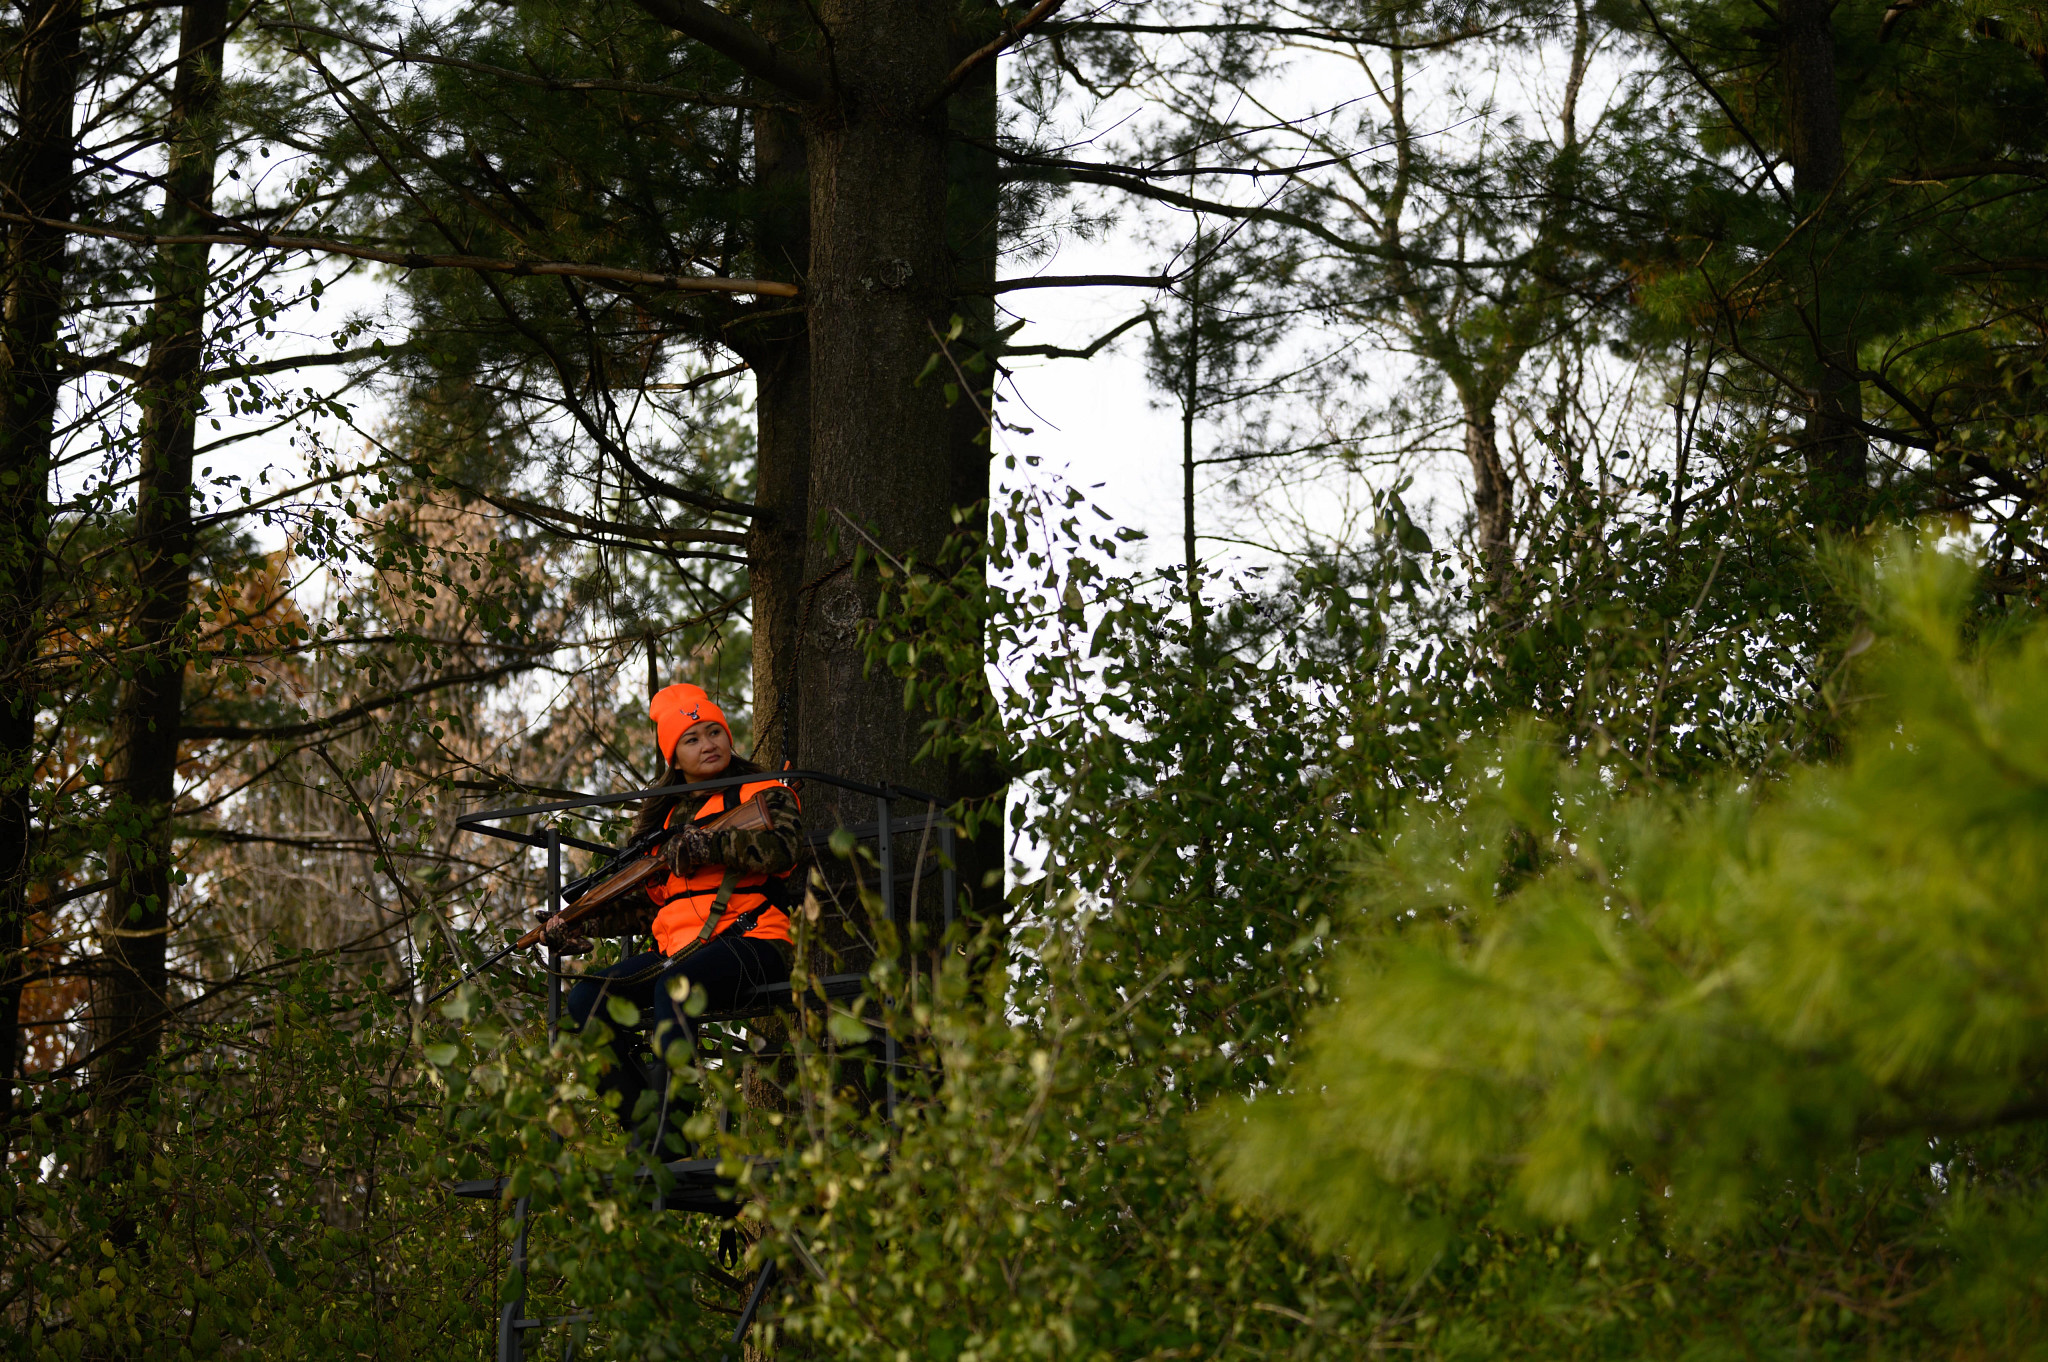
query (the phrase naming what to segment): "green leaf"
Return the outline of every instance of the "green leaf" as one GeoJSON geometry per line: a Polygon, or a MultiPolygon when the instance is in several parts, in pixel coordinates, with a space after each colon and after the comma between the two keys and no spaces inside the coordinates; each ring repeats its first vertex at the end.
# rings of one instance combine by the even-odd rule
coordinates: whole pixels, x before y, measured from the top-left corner
{"type": "Polygon", "coordinates": [[[607,999],[606,1005],[608,1014],[614,1022],[623,1027],[634,1027],[639,1024],[641,1017],[640,1009],[627,999],[614,996],[607,999]]]}
{"type": "Polygon", "coordinates": [[[871,1037],[868,1026],[850,1014],[834,1011],[828,1020],[828,1029],[832,1037],[844,1044],[866,1044],[871,1037]]]}
{"type": "Polygon", "coordinates": [[[453,1043],[435,1043],[423,1047],[423,1054],[428,1061],[438,1067],[448,1067],[455,1063],[459,1054],[459,1048],[453,1043]]]}

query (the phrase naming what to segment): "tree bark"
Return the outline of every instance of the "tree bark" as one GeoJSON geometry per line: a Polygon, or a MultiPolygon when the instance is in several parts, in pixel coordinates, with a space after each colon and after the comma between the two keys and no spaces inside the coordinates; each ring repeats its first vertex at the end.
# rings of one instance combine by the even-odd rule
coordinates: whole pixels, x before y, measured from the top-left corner
{"type": "MultiPolygon", "coordinates": [[[[772,769],[795,755],[792,737],[798,730],[798,690],[792,672],[802,647],[799,636],[804,610],[803,587],[809,526],[811,387],[810,337],[803,312],[748,321],[734,328],[735,346],[753,368],[756,382],[756,504],[767,512],[751,528],[749,548],[753,659],[754,760],[772,769]]],[[[759,111],[753,125],[756,189],[762,204],[755,226],[758,270],[769,277],[801,280],[809,261],[808,161],[802,120],[785,110],[759,111]]],[[[755,26],[777,48],[795,48],[813,28],[800,5],[765,3],[756,7],[755,26]]]]}
{"type": "MultiPolygon", "coordinates": [[[[801,757],[793,742],[800,714],[794,670],[802,649],[805,555],[809,537],[810,418],[810,343],[805,314],[801,310],[747,320],[733,329],[734,345],[754,369],[756,389],[756,504],[768,513],[752,523],[748,545],[753,661],[754,761],[772,770],[801,757]]],[[[784,109],[763,109],[753,119],[755,190],[761,206],[754,222],[756,271],[768,277],[801,281],[809,263],[809,176],[802,120],[784,109]]],[[[789,1019],[777,1016],[754,1022],[778,1060],[747,1065],[743,1084],[745,1105],[758,1112],[787,1112],[789,1019]]],[[[779,49],[802,45],[816,33],[802,6],[782,0],[761,0],[754,9],[754,27],[779,49]]],[[[750,1362],[763,1355],[751,1337],[743,1355],[750,1362]]],[[[748,1239],[760,1238],[760,1226],[741,1226],[748,1239]]]]}
{"type": "Polygon", "coordinates": [[[1803,442],[1816,523],[1840,529],[1852,529],[1863,520],[1868,494],[1868,441],[1860,427],[1861,399],[1852,316],[1855,291],[1832,278],[1831,258],[1849,228],[1839,207],[1845,159],[1830,0],[1787,0],[1781,14],[1780,76],[1785,107],[1787,154],[1792,166],[1796,215],[1819,214],[1802,241],[1798,259],[1805,267],[1816,346],[1809,374],[1809,408],[1803,442]]]}
{"type": "Polygon", "coordinates": [[[1465,450],[1472,474],[1475,533],[1482,571],[1487,580],[1498,588],[1512,567],[1513,485],[1499,454],[1496,403],[1485,395],[1461,391],[1465,450]]]}
{"type": "MultiPolygon", "coordinates": [[[[141,415],[135,532],[135,606],[130,626],[135,661],[121,688],[110,747],[109,785],[134,831],[112,843],[107,857],[111,886],[101,933],[102,969],[95,983],[93,1030],[98,1057],[91,1067],[102,1167],[117,1161],[109,1140],[121,1115],[144,1101],[148,1066],[159,1050],[166,1007],[169,912],[176,878],[170,832],[178,761],[195,537],[192,512],[194,427],[201,395],[209,247],[189,245],[162,248],[156,257],[150,352],[136,389],[141,415]]],[[[167,224],[201,224],[212,211],[218,140],[214,125],[228,15],[226,0],[193,0],[185,6],[168,126],[169,156],[164,214],[167,224]]],[[[140,1152],[130,1143],[125,1152],[131,1162],[140,1152]]]]}
{"type": "MultiPolygon", "coordinates": [[[[963,334],[980,347],[993,348],[996,328],[994,291],[1000,250],[1001,166],[993,150],[999,130],[999,77],[997,60],[991,57],[973,70],[950,98],[948,115],[953,137],[949,155],[948,235],[955,293],[952,310],[967,322],[963,334]]],[[[1004,847],[1000,800],[1009,780],[992,758],[957,764],[948,773],[944,794],[995,806],[996,817],[984,823],[975,837],[956,840],[956,871],[960,889],[967,897],[966,912],[977,919],[999,916],[1003,895],[1004,847]]],[[[957,529],[985,541],[991,485],[992,434],[977,405],[964,399],[951,408],[951,507],[972,512],[957,529]]],[[[1003,22],[1001,11],[991,6],[967,14],[955,36],[953,58],[963,59],[997,34],[1003,22]]],[[[923,921],[941,921],[926,904],[923,921]]]]}
{"type": "MultiPolygon", "coordinates": [[[[49,522],[48,483],[54,418],[61,380],[59,335],[63,314],[67,237],[57,229],[17,224],[7,231],[0,309],[0,691],[0,931],[0,1153],[4,1148],[22,1051],[19,1013],[33,850],[34,725],[39,688],[33,672],[40,634],[46,540],[49,522]]],[[[80,0],[44,0],[23,5],[19,40],[16,137],[0,156],[0,201],[31,217],[61,220],[71,217],[75,150],[74,113],[82,15],[80,0]]]]}
{"type": "MultiPolygon", "coordinates": [[[[954,488],[952,421],[937,383],[915,383],[950,316],[952,285],[947,246],[947,146],[945,113],[923,103],[948,73],[947,7],[928,0],[828,0],[819,11],[832,40],[840,97],[808,120],[811,198],[812,507],[831,518],[841,556],[852,552],[864,530],[886,553],[932,561],[951,528],[947,494],[954,488]]],[[[843,571],[820,585],[801,678],[806,702],[800,733],[806,762],[874,781],[913,779],[917,732],[892,678],[866,675],[861,626],[871,615],[879,580],[872,565],[859,576],[843,571]]],[[[835,565],[836,557],[821,540],[810,548],[812,577],[835,565]]]]}
{"type": "MultiPolygon", "coordinates": [[[[805,765],[876,783],[900,781],[947,795],[948,772],[912,759],[921,743],[920,716],[905,711],[901,685],[883,669],[867,669],[863,639],[881,585],[871,545],[863,572],[831,571],[868,536],[886,554],[932,563],[952,530],[951,503],[959,488],[954,421],[937,382],[915,382],[951,317],[954,288],[948,249],[948,146],[946,109],[931,102],[950,72],[951,7],[936,0],[822,0],[817,11],[827,34],[836,90],[832,101],[806,118],[811,191],[810,316],[812,401],[810,507],[834,532],[810,543],[806,579],[818,583],[800,668],[800,746],[805,765]]],[[[811,818],[825,825],[873,820],[873,802],[818,788],[806,799],[811,818]]],[[[851,969],[870,961],[862,941],[830,941],[851,969]]]]}
{"type": "MultiPolygon", "coordinates": [[[[1190,614],[1189,621],[1190,658],[1199,684],[1207,663],[1207,654],[1198,547],[1195,432],[1201,401],[1202,282],[1202,253],[1205,248],[1198,213],[1190,249],[1192,263],[1187,292],[1188,306],[1181,379],[1183,569],[1190,614]]],[[[1190,194],[1195,189],[1191,173],[1190,194]]]]}

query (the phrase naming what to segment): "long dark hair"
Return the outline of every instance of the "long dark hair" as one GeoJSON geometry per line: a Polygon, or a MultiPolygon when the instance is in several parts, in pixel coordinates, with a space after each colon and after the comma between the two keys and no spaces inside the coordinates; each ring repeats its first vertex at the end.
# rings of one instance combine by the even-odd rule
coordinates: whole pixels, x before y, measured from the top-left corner
{"type": "MultiPolygon", "coordinates": [[[[661,825],[675,807],[681,796],[665,795],[647,802],[636,816],[633,832],[634,836],[661,825]]],[[[757,764],[735,752],[730,758],[725,768],[717,773],[717,777],[762,774],[763,770],[757,764]]],[[[688,783],[688,779],[678,766],[671,764],[656,784],[661,787],[688,783]]]]}

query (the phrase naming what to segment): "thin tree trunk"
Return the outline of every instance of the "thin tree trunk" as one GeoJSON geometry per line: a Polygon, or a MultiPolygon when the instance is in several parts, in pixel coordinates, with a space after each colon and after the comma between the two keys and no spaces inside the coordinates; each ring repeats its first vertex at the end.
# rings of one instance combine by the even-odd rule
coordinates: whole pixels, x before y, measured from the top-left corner
{"type": "MultiPolygon", "coordinates": [[[[733,329],[734,343],[753,368],[756,382],[756,503],[769,513],[752,527],[749,548],[753,654],[754,759],[775,768],[793,755],[792,737],[798,732],[798,690],[792,674],[802,645],[799,639],[809,515],[811,388],[810,340],[803,312],[746,322],[733,329]]],[[[800,281],[809,261],[808,163],[802,121],[787,111],[772,108],[756,114],[753,126],[756,187],[764,205],[756,225],[757,270],[766,277],[800,281]]],[[[756,7],[755,27],[780,46],[799,47],[814,30],[807,14],[797,5],[765,4],[756,7]]]]}
{"type": "MultiPolygon", "coordinates": [[[[993,150],[998,134],[998,63],[991,58],[974,71],[950,100],[949,239],[955,294],[953,308],[967,323],[965,334],[982,347],[994,344],[995,318],[994,292],[1000,243],[1000,165],[993,150]]],[[[992,435],[975,404],[964,398],[951,409],[952,507],[974,512],[956,528],[985,540],[991,485],[992,435]]],[[[955,842],[957,881],[969,899],[968,914],[978,918],[999,918],[1003,893],[1004,829],[999,816],[982,824],[976,837],[955,842]]],[[[996,804],[997,813],[1008,778],[991,757],[955,766],[944,794],[996,804]]],[[[963,57],[989,39],[1003,22],[1001,11],[989,6],[962,19],[952,56],[963,57]]],[[[937,875],[927,875],[929,901],[920,908],[925,922],[939,922],[937,875]]]]}
{"type": "MultiPolygon", "coordinates": [[[[1200,403],[1202,254],[1204,247],[1198,215],[1192,244],[1193,266],[1189,282],[1186,342],[1183,358],[1182,428],[1183,444],[1183,524],[1184,572],[1190,612],[1190,657],[1199,675],[1206,658],[1205,622],[1201,588],[1196,516],[1195,430],[1200,403]]],[[[1189,193],[1194,194],[1194,179],[1190,174],[1189,193]]]]}
{"type": "MultiPolygon", "coordinates": [[[[158,252],[150,353],[136,391],[142,409],[137,483],[135,608],[130,628],[136,661],[122,685],[111,743],[108,783],[138,831],[113,843],[107,858],[111,881],[101,941],[103,968],[95,984],[93,1083],[102,1162],[116,1160],[107,1141],[119,1116],[144,1101],[147,1068],[160,1046],[166,1002],[169,913],[176,876],[170,837],[179,745],[195,537],[192,518],[194,425],[201,396],[208,258],[206,246],[178,246],[158,252]]],[[[170,115],[165,217],[169,233],[191,232],[212,211],[217,139],[213,123],[227,23],[227,0],[194,0],[185,7],[170,115]]]]}
{"type": "Polygon", "coordinates": [[[1465,451],[1472,474],[1476,536],[1482,572],[1496,587],[1503,584],[1512,565],[1513,485],[1500,456],[1495,403],[1483,395],[1459,391],[1464,416],[1465,451]]]}
{"type": "MultiPolygon", "coordinates": [[[[794,743],[799,717],[795,669],[802,647],[810,465],[810,341],[803,311],[748,321],[732,329],[733,343],[752,365],[756,386],[756,503],[768,512],[751,527],[749,547],[755,736],[753,759],[770,770],[802,756],[794,743]]],[[[801,282],[809,260],[809,180],[804,131],[800,119],[783,109],[764,109],[752,121],[756,192],[762,205],[754,226],[758,276],[801,282]]],[[[742,1084],[746,1106],[757,1112],[787,1112],[790,1028],[786,1018],[770,1016],[755,1023],[776,1059],[746,1065],[742,1084]]],[[[754,7],[754,28],[780,46],[802,49],[816,34],[802,5],[765,0],[754,7]]],[[[750,1241],[760,1239],[764,1227],[742,1223],[739,1231],[750,1241]]],[[[750,1362],[764,1355],[751,1336],[742,1355],[750,1362]]],[[[816,962],[798,962],[797,975],[808,973],[816,962]]]]}
{"type": "Polygon", "coordinates": [[[1787,152],[1793,168],[1793,194],[1799,216],[1820,210],[1820,217],[1801,242],[1818,344],[1810,374],[1810,407],[1804,435],[1804,451],[1817,523],[1846,529],[1862,523],[1867,498],[1868,440],[1860,428],[1861,396],[1852,319],[1855,289],[1832,279],[1829,256],[1849,228],[1840,209],[1840,182],[1845,165],[1831,0],[1787,0],[1782,12],[1780,71],[1787,114],[1787,152]]]}
{"type": "Polygon", "coordinates": [[[1394,143],[1394,175],[1382,213],[1380,239],[1386,249],[1389,280],[1402,301],[1415,351],[1438,367],[1456,392],[1462,408],[1465,450],[1471,474],[1480,576],[1498,592],[1511,570],[1512,484],[1499,454],[1494,373],[1512,374],[1519,363],[1519,352],[1492,361],[1474,355],[1457,330],[1455,312],[1447,317],[1404,258],[1408,248],[1402,219],[1417,169],[1406,105],[1406,59],[1400,51],[1389,54],[1389,77],[1382,96],[1388,111],[1394,143]]]}
{"type": "MultiPolygon", "coordinates": [[[[59,357],[67,242],[61,231],[16,225],[7,232],[0,309],[0,692],[0,917],[0,1143],[9,1125],[22,1052],[20,1008],[33,848],[32,795],[35,757],[34,724],[39,688],[33,672],[40,631],[49,513],[48,482],[55,411],[62,378],[59,357]]],[[[0,201],[30,216],[64,221],[72,216],[76,86],[82,15],[80,0],[45,0],[23,5],[18,53],[17,132],[0,159],[0,201]]]]}

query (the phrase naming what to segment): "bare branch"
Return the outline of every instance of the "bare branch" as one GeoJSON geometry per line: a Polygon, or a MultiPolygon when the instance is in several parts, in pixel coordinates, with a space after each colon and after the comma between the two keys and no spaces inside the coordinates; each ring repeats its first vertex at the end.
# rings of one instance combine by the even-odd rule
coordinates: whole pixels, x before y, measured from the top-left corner
{"type": "Polygon", "coordinates": [[[1006,347],[1000,351],[1001,357],[1023,356],[1089,359],[1127,331],[1154,318],[1157,314],[1149,308],[1126,320],[1084,348],[1077,349],[1048,345],[1006,347]]]}
{"type": "Polygon", "coordinates": [[[1171,288],[1187,276],[1183,273],[1152,276],[1120,275],[1046,275],[998,282],[988,291],[998,293],[1041,288],[1126,286],[1135,287],[1171,288]]]}
{"type": "Polygon", "coordinates": [[[1037,4],[1022,18],[958,63],[937,92],[927,102],[927,106],[937,105],[950,97],[980,64],[992,59],[1019,40],[1058,9],[1065,0],[1040,0],[1037,4]]]}
{"type": "Polygon", "coordinates": [[[710,529],[676,529],[611,522],[476,488],[457,484],[457,489],[512,514],[546,522],[562,522],[593,534],[607,534],[666,543],[716,543],[746,548],[749,536],[741,532],[710,529]]]}
{"type": "Polygon", "coordinates": [[[1704,75],[1661,21],[1648,0],[1638,0],[1654,31],[1694,80],[1714,101],[1756,157],[1770,183],[1782,201],[1789,204],[1793,198],[1777,177],[1774,163],[1747,125],[1717,87],[1704,75]]]}
{"type": "Polygon", "coordinates": [[[767,107],[763,101],[640,82],[602,79],[565,79],[535,75],[489,64],[404,48],[384,46],[342,31],[304,23],[279,21],[260,24],[260,29],[301,31],[330,37],[370,52],[390,57],[402,64],[433,65],[470,71],[553,92],[609,91],[649,95],[712,107],[757,109],[767,107]]]}
{"type": "Polygon", "coordinates": [[[325,718],[271,726],[225,725],[184,725],[178,735],[188,741],[242,740],[280,740],[301,737],[341,727],[372,714],[426,694],[463,685],[488,683],[531,668],[537,664],[528,658],[487,669],[436,678],[349,707],[325,718]]]}
{"type": "Polygon", "coordinates": [[[403,344],[374,343],[339,351],[282,357],[253,363],[233,363],[207,373],[204,380],[209,384],[232,381],[246,377],[263,376],[310,367],[345,364],[372,358],[396,358],[406,353],[410,347],[403,344]]]}
{"type": "Polygon", "coordinates": [[[1958,276],[1995,273],[2048,271],[2048,257],[2024,257],[2004,260],[1983,261],[1975,263],[1937,266],[1935,272],[1943,275],[1958,276]]]}
{"type": "Polygon", "coordinates": [[[1114,170],[997,150],[999,155],[1016,165],[1041,168],[1077,182],[1100,185],[1182,209],[1236,220],[1269,222],[1294,228],[1323,241],[1350,256],[1456,269],[1467,274],[1480,270],[1518,267],[1526,263],[1527,253],[1492,261],[1419,255],[1348,237],[1302,214],[1265,206],[1244,206],[1199,197],[1150,183],[1119,168],[1114,170]]]}
{"type": "Polygon", "coordinates": [[[558,276],[660,288],[672,291],[744,294],[794,298],[800,293],[796,285],[767,280],[684,276],[562,261],[522,261],[463,255],[437,255],[391,250],[320,238],[286,237],[252,229],[216,233],[165,235],[132,231],[105,226],[41,218],[0,211],[0,220],[150,246],[218,244],[250,246],[259,249],[338,255],[415,269],[450,268],[522,276],[558,276]]]}
{"type": "Polygon", "coordinates": [[[1407,41],[1387,39],[1367,30],[1326,27],[1289,27],[1247,22],[1179,25],[1083,21],[1047,26],[1047,36],[1075,33],[1120,33],[1177,36],[1195,35],[1212,36],[1239,35],[1306,39],[1346,45],[1367,46],[1384,51],[1432,51],[1498,32],[1506,25],[1467,28],[1429,38],[1407,41]]]}

